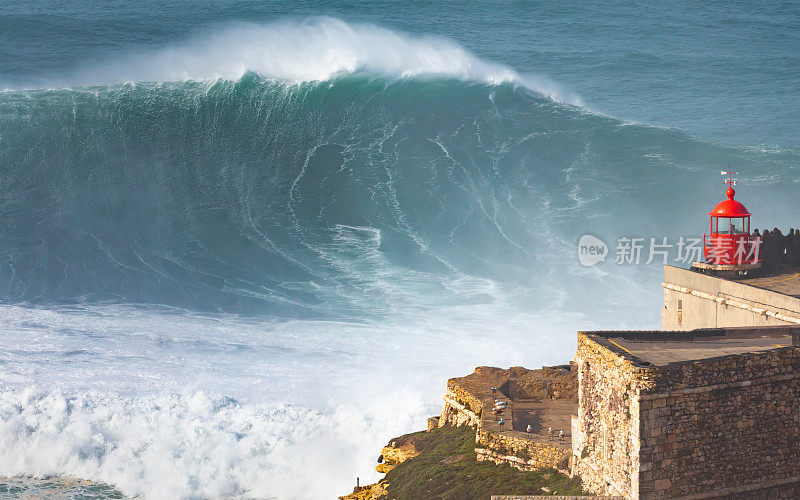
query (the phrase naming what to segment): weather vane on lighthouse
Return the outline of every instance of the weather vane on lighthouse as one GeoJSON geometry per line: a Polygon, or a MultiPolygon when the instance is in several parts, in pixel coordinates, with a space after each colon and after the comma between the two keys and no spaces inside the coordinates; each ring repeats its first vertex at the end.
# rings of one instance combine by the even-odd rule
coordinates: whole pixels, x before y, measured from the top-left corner
{"type": "Polygon", "coordinates": [[[721,175],[728,175],[728,179],[724,180],[723,182],[728,184],[731,188],[736,185],[737,181],[737,180],[733,178],[733,175],[738,175],[738,172],[732,172],[731,169],[730,164],[729,167],[727,171],[721,171],[721,175]]]}

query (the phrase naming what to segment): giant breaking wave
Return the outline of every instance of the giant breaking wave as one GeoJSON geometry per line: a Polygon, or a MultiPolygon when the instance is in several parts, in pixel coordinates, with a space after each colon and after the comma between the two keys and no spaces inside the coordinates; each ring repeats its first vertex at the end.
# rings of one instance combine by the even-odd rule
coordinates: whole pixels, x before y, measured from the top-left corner
{"type": "Polygon", "coordinates": [[[703,234],[704,218],[688,229],[685,221],[707,209],[707,192],[721,187],[709,172],[736,164],[751,185],[770,192],[770,203],[747,205],[772,226],[794,224],[778,207],[792,199],[799,162],[796,150],[720,146],[672,130],[622,122],[581,109],[578,98],[545,81],[476,57],[449,40],[410,37],[377,27],[317,18],[310,21],[238,26],[174,47],[111,58],[41,83],[43,88],[0,92],[0,311],[5,321],[1,403],[0,463],[7,474],[75,474],[116,484],[127,494],[161,498],[232,495],[322,497],[345,491],[351,469],[368,470],[384,434],[417,427],[439,388],[426,384],[483,363],[510,364],[559,362],[569,356],[574,329],[599,324],[604,327],[656,325],[657,319],[636,314],[620,319],[619,310],[658,310],[657,265],[579,267],[574,242],[587,232],[613,243],[617,237],[703,234]],[[404,387],[427,387],[423,396],[404,387]],[[383,392],[387,401],[369,402],[383,392]]]}

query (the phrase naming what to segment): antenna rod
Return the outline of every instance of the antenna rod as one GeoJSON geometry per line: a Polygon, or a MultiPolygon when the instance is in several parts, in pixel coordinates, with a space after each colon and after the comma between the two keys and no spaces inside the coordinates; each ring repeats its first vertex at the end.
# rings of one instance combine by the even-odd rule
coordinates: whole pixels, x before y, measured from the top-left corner
{"type": "Polygon", "coordinates": [[[732,172],[732,170],[730,165],[729,163],[729,168],[727,172],[723,171],[721,171],[722,176],[723,175],[727,174],[728,175],[728,179],[724,179],[723,182],[729,184],[730,187],[734,186],[737,182],[737,180],[733,179],[733,175],[738,175],[738,172],[732,172]]]}

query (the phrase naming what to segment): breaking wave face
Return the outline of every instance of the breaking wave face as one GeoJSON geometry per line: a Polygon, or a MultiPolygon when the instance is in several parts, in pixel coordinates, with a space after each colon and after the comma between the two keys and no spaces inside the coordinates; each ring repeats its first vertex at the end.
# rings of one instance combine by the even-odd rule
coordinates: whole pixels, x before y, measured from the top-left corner
{"type": "Polygon", "coordinates": [[[71,474],[112,483],[127,494],[158,498],[238,496],[321,499],[346,492],[357,474],[366,481],[383,439],[423,426],[446,377],[486,364],[537,366],[571,358],[576,328],[658,327],[660,265],[579,267],[574,244],[586,232],[602,238],[613,248],[616,238],[702,234],[711,193],[722,192],[716,172],[732,164],[744,173],[739,195],[759,218],[754,225],[791,227],[799,159],[796,150],[727,147],[695,139],[677,131],[620,122],[569,104],[577,102],[504,66],[482,61],[449,40],[410,37],[372,26],[319,19],[304,22],[240,26],[169,49],[124,57],[62,79],[73,88],[0,92],[0,293],[4,356],[0,369],[0,474],[71,474]]]}
{"type": "Polygon", "coordinates": [[[2,218],[0,222],[0,295],[7,301],[42,303],[120,302],[161,304],[190,309],[262,314],[287,318],[359,319],[394,311],[400,296],[405,307],[459,301],[466,287],[453,285],[453,279],[474,278],[510,283],[553,305],[595,294],[580,284],[595,272],[578,269],[573,246],[583,231],[615,238],[622,234],[651,234],[654,226],[668,234],[683,234],[684,219],[706,211],[703,192],[714,191],[717,181],[695,166],[698,157],[716,167],[733,163],[758,173],[774,196],[790,198],[791,177],[797,154],[790,150],[762,153],[707,144],[671,130],[627,124],[559,103],[512,84],[481,84],[450,79],[390,79],[358,75],[292,85],[249,73],[239,79],[6,92],[0,95],[2,218]],[[688,181],[680,195],[695,206],[678,220],[665,214],[675,196],[667,187],[676,174],[688,181]]]}

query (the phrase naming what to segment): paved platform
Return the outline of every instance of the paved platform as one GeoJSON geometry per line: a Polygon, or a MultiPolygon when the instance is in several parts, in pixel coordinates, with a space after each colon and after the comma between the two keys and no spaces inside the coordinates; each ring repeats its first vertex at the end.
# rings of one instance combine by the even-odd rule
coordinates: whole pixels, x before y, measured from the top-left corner
{"type": "Polygon", "coordinates": [[[795,297],[800,298],[800,267],[794,266],[783,266],[779,268],[771,271],[767,271],[763,274],[759,276],[739,278],[734,281],[752,286],[776,292],[795,297]]]}
{"type": "Polygon", "coordinates": [[[518,437],[527,437],[537,442],[566,447],[571,447],[571,416],[576,413],[577,404],[575,400],[569,399],[549,399],[533,398],[531,399],[520,399],[513,401],[513,410],[514,414],[513,423],[514,430],[524,435],[518,437]],[[559,433],[562,429],[564,433],[564,439],[559,439],[559,433]],[[527,429],[528,424],[532,426],[532,431],[528,434],[527,429]],[[553,435],[548,434],[548,428],[553,428],[553,435]]]}
{"type": "MultiPolygon", "coordinates": [[[[793,346],[793,336],[789,327],[765,327],[763,328],[738,328],[705,330],[714,333],[705,334],[701,331],[677,332],[635,332],[620,332],[620,336],[615,336],[613,332],[601,332],[607,342],[642,360],[657,366],[663,366],[671,363],[707,359],[730,355],[761,352],[793,346]]],[[[800,330],[796,326],[793,330],[800,330]]]]}

